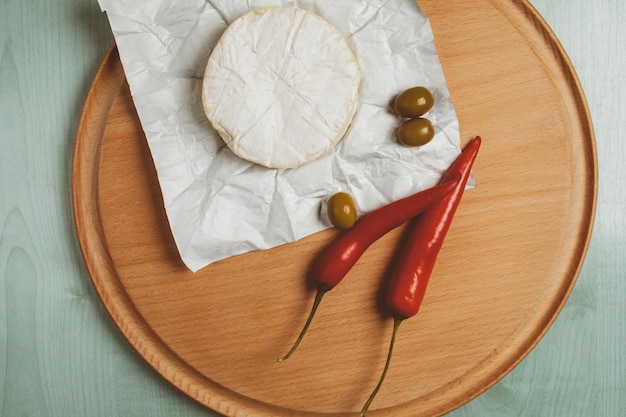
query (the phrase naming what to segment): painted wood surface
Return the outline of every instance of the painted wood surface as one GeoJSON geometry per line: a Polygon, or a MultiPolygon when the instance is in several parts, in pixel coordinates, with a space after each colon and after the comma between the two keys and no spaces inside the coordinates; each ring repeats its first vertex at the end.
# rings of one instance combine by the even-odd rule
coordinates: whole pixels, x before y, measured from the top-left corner
{"type": "MultiPolygon", "coordinates": [[[[96,69],[112,40],[105,16],[101,14],[95,1],[62,0],[51,2],[5,0],[0,13],[0,247],[0,416],[209,416],[216,415],[193,402],[157,375],[128,345],[103,308],[86,273],[74,230],[70,189],[70,169],[78,118],[96,69]]],[[[449,416],[621,416],[626,406],[626,355],[623,347],[626,343],[626,280],[624,276],[626,240],[623,205],[626,183],[620,176],[625,155],[621,134],[626,124],[624,57],[622,53],[626,32],[621,24],[626,5],[618,0],[592,2],[556,0],[536,0],[532,2],[548,21],[572,59],[586,93],[596,130],[600,171],[599,199],[594,233],[585,265],[571,296],[549,332],[525,360],[496,386],[449,416]]]]}

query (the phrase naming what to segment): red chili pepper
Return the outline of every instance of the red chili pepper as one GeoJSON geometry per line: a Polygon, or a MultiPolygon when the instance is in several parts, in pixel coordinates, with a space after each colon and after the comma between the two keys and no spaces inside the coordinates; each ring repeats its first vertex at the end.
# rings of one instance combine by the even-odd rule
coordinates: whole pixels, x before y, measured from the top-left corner
{"type": "Polygon", "coordinates": [[[459,204],[471,172],[472,167],[481,144],[481,137],[476,137],[467,146],[451,166],[441,181],[447,181],[460,175],[461,179],[457,184],[454,191],[429,208],[417,218],[393,273],[389,286],[387,296],[387,303],[394,316],[394,326],[386,363],[379,382],[362,409],[361,416],[364,416],[382,384],[389,366],[396,337],[400,323],[404,320],[417,314],[425,294],[428,282],[444,240],[459,204]]]}
{"type": "Polygon", "coordinates": [[[444,198],[456,189],[462,176],[450,176],[438,185],[389,204],[367,214],[358,220],[353,227],[344,233],[340,237],[324,250],[314,264],[313,275],[316,282],[317,292],[310,314],[301,332],[293,346],[286,355],[278,359],[279,362],[288,358],[295,350],[304,336],[312,320],[324,294],[340,283],[341,281],[362,255],[372,244],[385,234],[421,213],[431,206],[444,198]]]}

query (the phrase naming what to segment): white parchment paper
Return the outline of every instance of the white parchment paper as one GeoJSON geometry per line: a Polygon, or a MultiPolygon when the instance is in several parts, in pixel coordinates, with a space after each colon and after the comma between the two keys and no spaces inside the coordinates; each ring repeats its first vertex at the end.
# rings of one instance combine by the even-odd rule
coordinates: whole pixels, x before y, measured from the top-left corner
{"type": "Polygon", "coordinates": [[[135,105],[153,157],[171,230],[182,260],[190,270],[196,271],[213,262],[250,251],[270,248],[297,240],[330,226],[319,213],[323,203],[333,192],[346,191],[353,196],[360,212],[364,213],[436,184],[460,151],[459,127],[436,50],[429,22],[415,0],[145,0],[97,0],[109,19],[135,105]],[[283,170],[269,169],[240,159],[233,154],[210,125],[203,111],[201,92],[203,74],[212,49],[229,23],[254,7],[287,6],[308,9],[327,19],[346,37],[358,60],[362,76],[358,109],[350,129],[340,143],[326,155],[299,168],[283,170]],[[427,115],[435,127],[436,137],[427,145],[417,148],[401,146],[395,139],[395,131],[402,120],[390,110],[391,99],[404,90],[417,85],[427,86],[433,93],[437,104],[427,115]]]}

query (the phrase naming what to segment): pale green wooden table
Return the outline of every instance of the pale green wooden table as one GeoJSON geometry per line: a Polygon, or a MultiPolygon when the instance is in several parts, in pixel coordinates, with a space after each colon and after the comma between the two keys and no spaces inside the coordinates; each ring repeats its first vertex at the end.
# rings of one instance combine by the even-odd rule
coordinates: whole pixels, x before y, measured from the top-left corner
{"type": "MultiPolygon", "coordinates": [[[[124,340],[104,310],[87,275],[77,243],[71,211],[70,174],[72,152],[79,114],[95,71],[112,40],[108,23],[95,0],[3,0],[0,4],[0,416],[116,417],[121,416],[211,416],[215,414],[196,404],[155,374],[124,340]]],[[[513,372],[486,393],[448,416],[618,417],[626,415],[626,224],[624,164],[626,160],[626,53],[625,2],[621,0],[531,0],[559,37],[577,70],[587,96],[596,131],[600,173],[598,206],[594,233],[582,274],[558,320],[535,349],[513,372]]]]}

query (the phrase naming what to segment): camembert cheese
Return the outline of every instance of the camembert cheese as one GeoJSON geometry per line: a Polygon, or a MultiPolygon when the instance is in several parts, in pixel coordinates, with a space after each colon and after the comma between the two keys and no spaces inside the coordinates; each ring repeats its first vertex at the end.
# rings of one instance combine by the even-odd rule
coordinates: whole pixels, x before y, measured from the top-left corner
{"type": "Polygon", "coordinates": [[[358,63],[346,40],[338,30],[320,16],[304,9],[281,7],[267,7],[253,10],[232,22],[222,35],[209,58],[203,79],[202,96],[205,112],[211,124],[234,153],[244,159],[271,168],[290,168],[300,166],[324,154],[344,136],[356,111],[360,77],[358,63]]]}

